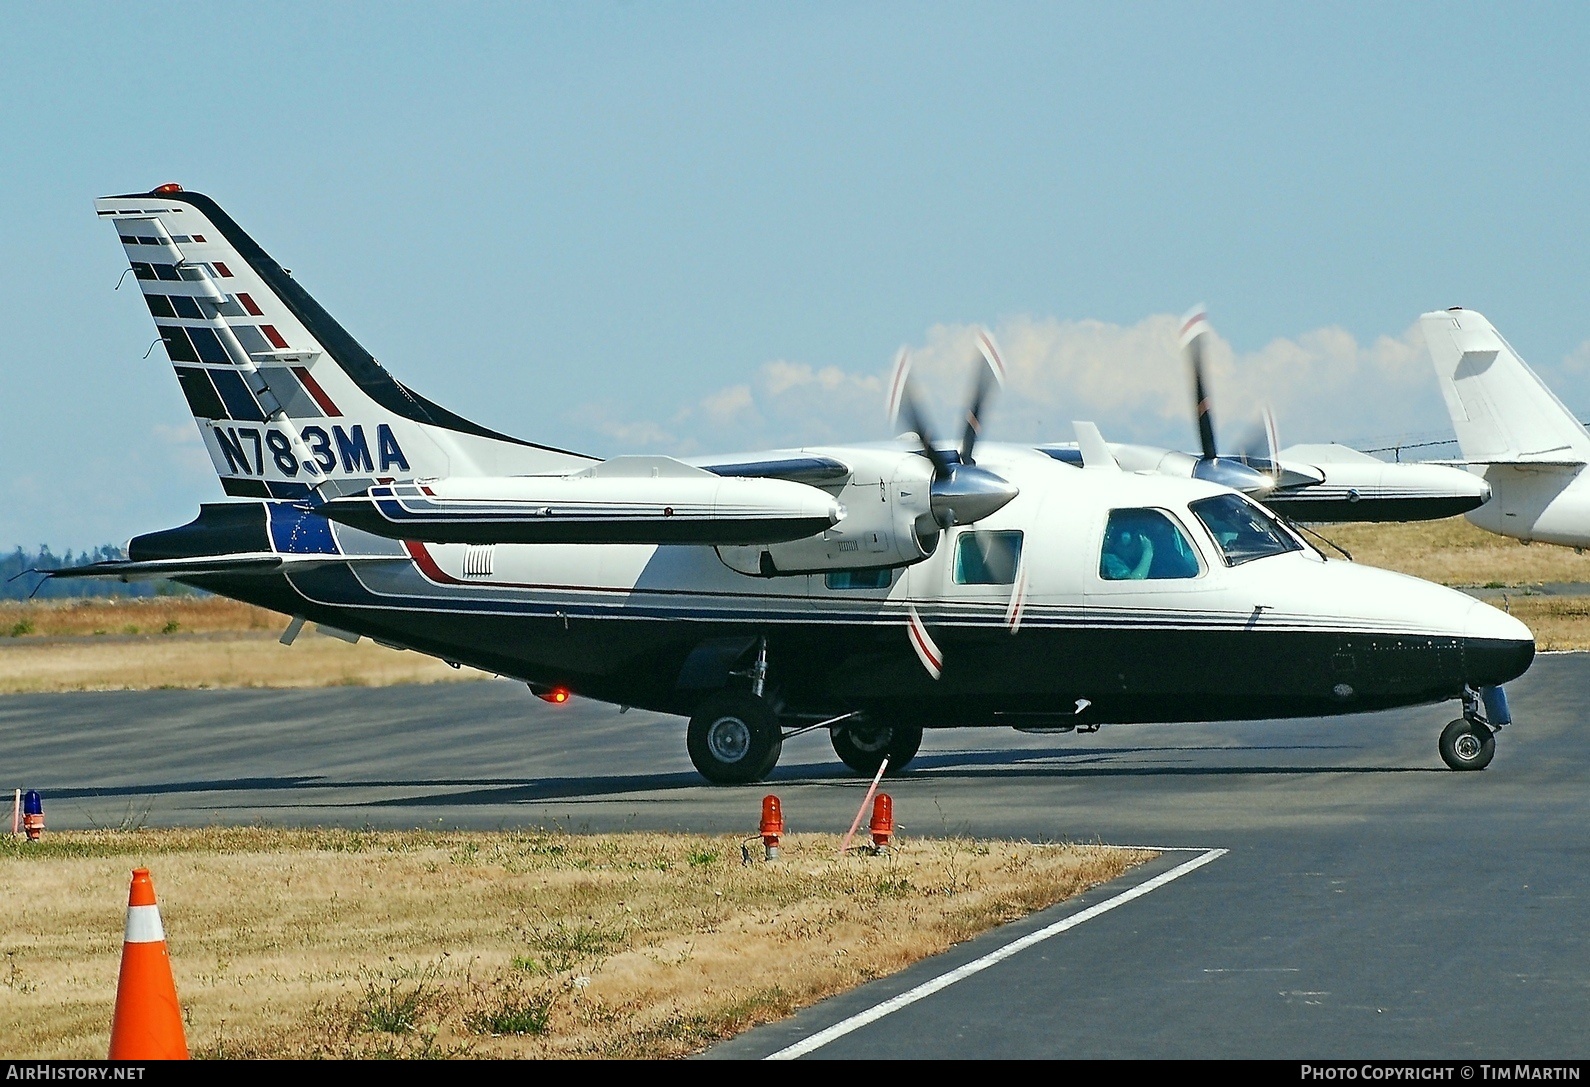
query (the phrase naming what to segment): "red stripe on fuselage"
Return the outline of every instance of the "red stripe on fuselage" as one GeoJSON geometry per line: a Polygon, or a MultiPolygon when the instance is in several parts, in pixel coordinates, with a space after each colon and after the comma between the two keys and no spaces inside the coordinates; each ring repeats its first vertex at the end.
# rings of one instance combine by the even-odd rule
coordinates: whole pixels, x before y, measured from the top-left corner
{"type": "Polygon", "coordinates": [[[443,571],[431,556],[422,542],[404,540],[402,544],[422,573],[431,580],[440,584],[459,585],[466,583],[452,577],[443,571]]]}

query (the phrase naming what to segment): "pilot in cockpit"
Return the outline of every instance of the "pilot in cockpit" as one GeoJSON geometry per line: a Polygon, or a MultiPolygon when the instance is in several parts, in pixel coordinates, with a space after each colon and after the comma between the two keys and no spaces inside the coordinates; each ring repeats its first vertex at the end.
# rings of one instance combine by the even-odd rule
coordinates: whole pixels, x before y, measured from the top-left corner
{"type": "Polygon", "coordinates": [[[1149,536],[1138,527],[1112,518],[1104,545],[1100,574],[1107,580],[1139,580],[1147,578],[1154,559],[1154,546],[1149,536]]]}

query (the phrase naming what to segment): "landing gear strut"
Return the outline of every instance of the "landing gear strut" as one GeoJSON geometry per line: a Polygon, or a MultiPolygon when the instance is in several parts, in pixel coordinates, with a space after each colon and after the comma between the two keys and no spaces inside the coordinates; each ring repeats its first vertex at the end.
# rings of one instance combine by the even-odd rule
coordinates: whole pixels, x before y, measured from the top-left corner
{"type": "Polygon", "coordinates": [[[1498,686],[1481,692],[1466,687],[1463,697],[1464,716],[1449,723],[1441,734],[1438,745],[1442,759],[1450,769],[1461,771],[1483,770],[1492,761],[1495,751],[1495,732],[1510,721],[1504,694],[1498,686]]]}

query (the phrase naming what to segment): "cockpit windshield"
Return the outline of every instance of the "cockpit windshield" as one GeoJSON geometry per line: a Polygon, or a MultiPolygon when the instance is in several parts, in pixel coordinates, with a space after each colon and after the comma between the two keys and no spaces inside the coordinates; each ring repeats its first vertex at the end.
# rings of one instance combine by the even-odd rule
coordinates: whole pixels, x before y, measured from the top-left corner
{"type": "Polygon", "coordinates": [[[1190,510],[1209,531],[1219,547],[1228,566],[1235,566],[1253,560],[1287,552],[1303,550],[1303,546],[1258,505],[1236,494],[1228,494],[1189,503],[1190,510]]]}

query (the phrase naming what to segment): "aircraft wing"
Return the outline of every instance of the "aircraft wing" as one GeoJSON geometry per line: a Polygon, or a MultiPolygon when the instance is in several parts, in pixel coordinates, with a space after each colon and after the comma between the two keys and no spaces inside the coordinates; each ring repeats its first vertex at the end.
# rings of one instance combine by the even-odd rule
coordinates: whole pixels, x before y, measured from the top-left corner
{"type": "Polygon", "coordinates": [[[360,494],[335,498],[313,508],[325,517],[386,538],[437,543],[541,543],[747,545],[791,541],[815,535],[835,526],[846,511],[832,495],[809,484],[771,474],[779,471],[812,477],[850,469],[827,458],[798,458],[724,465],[713,471],[666,457],[618,457],[572,475],[451,478],[375,485],[360,494]]]}
{"type": "Polygon", "coordinates": [[[852,471],[850,466],[832,457],[817,454],[795,453],[786,455],[737,457],[718,463],[701,464],[702,468],[716,475],[726,477],[779,479],[816,486],[838,483],[848,478],[852,471]]]}
{"type": "Polygon", "coordinates": [[[1524,467],[1580,467],[1589,463],[1584,458],[1568,456],[1556,456],[1549,454],[1525,454],[1513,456],[1501,456],[1493,458],[1443,459],[1421,462],[1431,464],[1453,467],[1484,466],[1498,465],[1524,467]]]}

